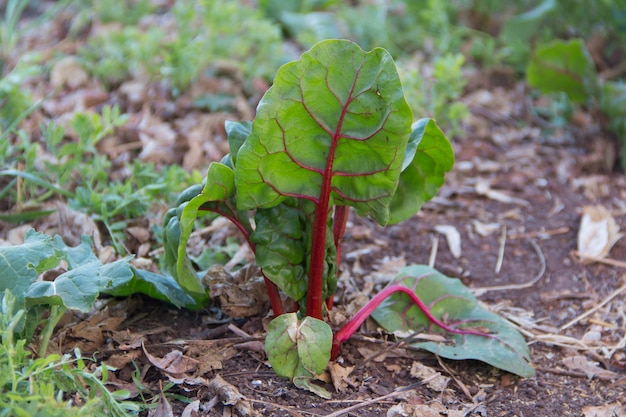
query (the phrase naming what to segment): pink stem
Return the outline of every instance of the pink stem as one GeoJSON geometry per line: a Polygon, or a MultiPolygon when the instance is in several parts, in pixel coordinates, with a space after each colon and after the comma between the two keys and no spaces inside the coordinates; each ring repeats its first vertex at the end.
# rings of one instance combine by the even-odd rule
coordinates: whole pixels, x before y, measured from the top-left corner
{"type": "Polygon", "coordinates": [[[333,340],[331,354],[331,360],[334,360],[338,355],[341,345],[352,335],[380,304],[386,298],[397,292],[402,292],[408,295],[411,299],[422,311],[431,323],[436,325],[448,332],[456,334],[464,334],[482,336],[487,337],[487,334],[476,330],[466,329],[457,329],[445,324],[435,317],[424,303],[412,290],[405,286],[396,284],[385,288],[373,298],[355,314],[353,318],[346,322],[339,331],[335,333],[333,340]]]}
{"type": "MultiPolygon", "coordinates": [[[[341,262],[342,248],[342,240],[345,233],[347,222],[349,216],[350,208],[349,206],[336,206],[333,218],[333,236],[336,249],[336,259],[337,269],[338,271],[341,262]]],[[[334,296],[333,294],[329,294],[326,300],[326,306],[328,311],[332,310],[334,296]]]]}

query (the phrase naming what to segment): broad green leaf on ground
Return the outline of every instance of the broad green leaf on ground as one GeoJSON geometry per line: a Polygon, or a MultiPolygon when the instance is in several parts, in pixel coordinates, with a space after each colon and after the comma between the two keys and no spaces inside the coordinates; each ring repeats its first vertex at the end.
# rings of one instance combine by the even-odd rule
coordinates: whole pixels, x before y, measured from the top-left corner
{"type": "Polygon", "coordinates": [[[434,120],[427,118],[423,118],[414,123],[407,147],[399,183],[390,206],[390,219],[389,223],[394,224],[405,220],[417,213],[423,204],[435,196],[439,189],[443,185],[446,172],[450,171],[454,163],[454,152],[451,144],[434,120]]]}
{"type": "Polygon", "coordinates": [[[555,41],[537,49],[529,62],[527,69],[527,80],[529,84],[543,93],[565,92],[570,100],[575,103],[582,103],[597,90],[597,78],[593,61],[586,49],[583,41],[578,39],[567,41],[555,41]]]}
{"type": "Polygon", "coordinates": [[[110,295],[123,297],[139,293],[143,294],[155,299],[172,304],[177,307],[192,309],[197,308],[196,302],[191,296],[184,292],[173,277],[154,273],[132,267],[133,277],[123,285],[117,287],[110,290],[103,291],[110,295]]]}
{"type": "Polygon", "coordinates": [[[24,243],[21,245],[0,247],[0,299],[8,288],[16,299],[16,306],[19,310],[24,304],[24,295],[29,286],[37,279],[39,273],[57,266],[63,258],[57,254],[57,249],[52,237],[40,232],[36,232],[32,229],[26,233],[24,243]]]}
{"type": "Polygon", "coordinates": [[[272,85],[259,104],[250,135],[238,152],[235,179],[237,190],[237,205],[239,209],[266,208],[275,206],[290,196],[310,200],[318,204],[354,206],[359,215],[369,215],[382,225],[389,221],[388,207],[398,182],[412,121],[411,111],[405,99],[399,77],[392,58],[388,52],[380,48],[365,52],[352,42],[343,40],[327,40],[316,44],[298,60],[287,64],[280,68],[272,85]]]}
{"type": "Polygon", "coordinates": [[[84,312],[89,312],[99,294],[126,284],[132,277],[132,272],[127,258],[112,263],[103,265],[99,260],[92,260],[86,263],[76,265],[71,269],[60,275],[53,281],[41,281],[33,283],[25,294],[26,307],[43,304],[50,305],[59,305],[84,312]]]}
{"type": "Polygon", "coordinates": [[[332,340],[332,331],[329,325],[323,321],[310,317],[299,320],[296,313],[282,314],[269,323],[265,346],[269,361],[277,375],[289,378],[300,388],[309,390],[324,398],[330,398],[330,393],[323,388],[311,382],[313,378],[323,372],[329,362],[332,340]]]}
{"type": "Polygon", "coordinates": [[[438,354],[442,357],[455,360],[470,359],[479,360],[506,371],[525,377],[535,376],[535,371],[531,365],[530,352],[524,339],[512,325],[500,316],[481,307],[478,301],[459,280],[446,277],[434,269],[421,265],[414,265],[402,269],[391,284],[399,284],[410,288],[425,304],[436,318],[455,329],[476,329],[486,335],[458,334],[450,333],[431,323],[424,313],[414,304],[406,294],[396,293],[383,302],[371,316],[384,328],[390,332],[400,331],[404,333],[425,332],[442,336],[448,340],[440,343],[432,342],[415,342],[410,345],[438,354]]]}
{"type": "Polygon", "coordinates": [[[128,259],[123,259],[109,264],[103,265],[94,253],[91,245],[92,239],[84,235],[81,242],[78,246],[72,247],[66,246],[61,237],[57,235],[48,242],[53,246],[56,259],[61,259],[67,263],[67,271],[56,277],[54,281],[41,281],[32,283],[24,294],[27,307],[43,304],[60,305],[85,312],[90,310],[99,293],[108,291],[126,283],[132,276],[128,259]]]}

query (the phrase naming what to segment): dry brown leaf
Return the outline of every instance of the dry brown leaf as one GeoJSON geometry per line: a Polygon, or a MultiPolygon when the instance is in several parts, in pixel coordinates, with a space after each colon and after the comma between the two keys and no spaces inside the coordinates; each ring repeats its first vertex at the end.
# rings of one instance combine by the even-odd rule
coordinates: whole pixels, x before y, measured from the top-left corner
{"type": "Polygon", "coordinates": [[[251,416],[257,416],[258,414],[237,388],[224,380],[220,375],[216,375],[208,384],[208,388],[214,395],[218,397],[221,403],[226,406],[233,406],[237,415],[244,417],[251,416]]]}
{"type": "Polygon", "coordinates": [[[211,296],[219,299],[222,311],[232,318],[239,318],[255,316],[267,312],[269,301],[264,281],[257,268],[253,267],[245,267],[238,271],[233,275],[229,274],[222,265],[215,265],[209,269],[201,281],[210,289],[211,296]]]}
{"type": "Polygon", "coordinates": [[[199,416],[200,402],[199,400],[194,400],[186,406],[181,415],[181,417],[192,417],[199,416]]]}
{"type": "Polygon", "coordinates": [[[331,376],[332,382],[337,392],[344,392],[347,388],[349,383],[353,385],[352,381],[349,380],[349,376],[355,367],[353,366],[348,367],[344,367],[339,364],[335,362],[331,362],[328,367],[331,376]]]}
{"type": "Polygon", "coordinates": [[[73,90],[74,90],[86,84],[89,78],[87,72],[82,67],[77,59],[71,56],[67,56],[56,62],[51,69],[50,78],[51,85],[55,88],[61,88],[65,86],[73,90]]]}
{"type": "Polygon", "coordinates": [[[414,361],[411,367],[410,371],[410,375],[415,378],[422,380],[427,380],[427,386],[433,390],[439,392],[443,392],[447,387],[451,378],[444,376],[433,368],[427,366],[420,363],[421,362],[414,361]]]}
{"type": "Polygon", "coordinates": [[[597,378],[603,380],[608,380],[617,379],[620,375],[616,373],[599,367],[597,362],[589,361],[585,356],[577,355],[578,356],[565,357],[562,361],[569,369],[585,373],[589,379],[597,378]]]}
{"type": "Polygon", "coordinates": [[[141,120],[138,125],[138,135],[143,147],[141,152],[138,157],[142,162],[169,163],[173,163],[175,158],[174,149],[177,135],[170,125],[152,114],[147,106],[143,111],[141,120]]]}
{"type": "Polygon", "coordinates": [[[450,251],[454,258],[459,259],[462,253],[461,246],[461,236],[458,230],[454,226],[450,225],[438,225],[434,228],[437,232],[444,235],[450,251]]]}
{"type": "Polygon", "coordinates": [[[585,417],[626,417],[626,407],[622,404],[618,402],[615,402],[610,404],[599,406],[587,406],[582,408],[583,413],[585,417]]]}
{"type": "Polygon", "coordinates": [[[161,358],[151,355],[146,349],[144,344],[142,342],[142,346],[144,353],[149,361],[151,363],[156,367],[165,372],[172,374],[179,375],[195,371],[198,366],[198,361],[185,355],[181,352],[177,350],[170,351],[165,357],[161,358]]]}
{"type": "Polygon", "coordinates": [[[439,401],[438,401],[427,404],[412,404],[404,403],[398,404],[390,408],[387,413],[387,417],[439,417],[443,416],[454,417],[461,417],[467,415],[467,410],[450,410],[439,401]]]}
{"type": "Polygon", "coordinates": [[[613,246],[623,235],[619,233],[619,227],[614,219],[606,208],[600,205],[583,207],[583,212],[578,237],[578,252],[584,262],[589,260],[584,258],[602,258],[606,257],[613,246]]]}
{"type": "Polygon", "coordinates": [[[162,383],[160,381],[159,386],[159,398],[158,402],[157,407],[152,417],[174,417],[173,410],[166,397],[163,391],[162,387],[162,383]]]}

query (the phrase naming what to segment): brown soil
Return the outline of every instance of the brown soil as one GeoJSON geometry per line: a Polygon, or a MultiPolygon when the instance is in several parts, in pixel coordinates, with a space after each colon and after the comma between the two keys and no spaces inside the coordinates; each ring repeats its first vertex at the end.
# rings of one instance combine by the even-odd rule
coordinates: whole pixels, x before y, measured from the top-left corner
{"type": "MultiPolygon", "coordinates": [[[[265,416],[599,416],[625,416],[626,352],[625,281],[626,239],[618,240],[607,257],[618,262],[582,262],[575,253],[583,206],[604,205],[623,231],[626,227],[626,177],[615,168],[615,146],[587,113],[577,115],[583,122],[566,131],[548,130],[544,121],[532,116],[522,88],[500,89],[482,79],[481,87],[464,97],[473,113],[461,136],[453,140],[458,162],[437,197],[408,222],[383,228],[367,220],[353,217],[346,236],[340,286],[335,307],[341,313],[367,289],[368,298],[384,284],[371,277],[377,271],[393,272],[398,265],[434,261],[434,266],[447,275],[460,278],[486,305],[516,323],[529,341],[537,377],[522,379],[478,362],[444,360],[424,351],[416,351],[369,323],[343,347],[338,363],[343,368],[354,367],[340,392],[326,382],[334,398],[328,401],[295,387],[287,380],[274,375],[261,348],[268,317],[262,314],[248,319],[228,320],[216,305],[199,312],[182,311],[138,296],[125,300],[106,299],[93,315],[69,316],[53,340],[56,349],[69,353],[76,347],[119,369],[111,377],[111,388],[126,389],[157,402],[161,383],[175,415],[181,415],[186,406],[190,416],[260,415],[265,416]],[[444,237],[434,230],[437,225],[452,225],[461,233],[462,255],[454,258],[444,237]],[[414,375],[411,368],[418,362],[451,379],[442,388],[414,375]],[[170,353],[176,360],[158,362],[170,353]],[[588,315],[568,324],[588,311],[588,315]],[[139,393],[137,381],[144,387],[139,393]]],[[[219,159],[224,152],[223,119],[239,119],[253,112],[254,98],[237,113],[209,115],[190,109],[190,97],[184,96],[174,102],[157,94],[134,104],[118,92],[108,92],[90,80],[86,87],[51,99],[50,104],[22,127],[36,131],[39,121],[60,116],[73,108],[64,99],[84,100],[96,96],[93,109],[105,104],[120,104],[123,112],[133,113],[129,127],[121,129],[102,150],[122,161],[137,157],[137,149],[125,150],[147,124],[158,143],[160,129],[175,127],[180,139],[174,148],[150,156],[157,163],[187,163],[186,168],[204,168],[209,159],[219,159]],[[207,134],[199,156],[190,127],[200,119],[207,134]]],[[[58,223],[42,221],[27,225],[46,231],[59,231],[58,223]]],[[[46,80],[35,80],[31,88],[43,96],[51,90],[46,80]]],[[[0,235],[4,240],[15,229],[2,224],[0,235]]],[[[69,242],[76,230],[67,230],[63,237],[69,242]]],[[[128,246],[135,252],[141,249],[129,238],[128,246]]],[[[168,416],[161,403],[155,415],[168,416]]],[[[203,80],[218,87],[223,79],[203,80]]],[[[157,222],[137,221],[138,228],[157,222]]]]}
{"type": "MultiPolygon", "coordinates": [[[[621,173],[584,173],[583,157],[589,154],[579,142],[549,144],[549,137],[526,138],[507,129],[512,138],[505,144],[468,136],[456,139],[457,163],[440,194],[413,219],[384,229],[365,219],[353,218],[345,240],[344,275],[353,279],[341,283],[336,307],[340,311],[359,294],[359,284],[375,271],[404,258],[405,263],[429,263],[435,238],[439,240],[435,266],[449,276],[460,277],[469,288],[484,288],[479,300],[517,323],[528,338],[538,376],[524,380],[478,362],[441,360],[429,353],[411,350],[370,323],[344,346],[338,363],[343,367],[354,366],[343,392],[334,392],[330,402],[296,388],[287,380],[275,376],[260,347],[267,318],[255,317],[237,322],[210,324],[220,314],[217,308],[197,313],[179,311],[141,298],[123,302],[126,318],[109,341],[109,349],[96,348],[103,360],[141,351],[139,345],[122,350],[117,337],[128,329],[128,336],[155,333],[145,338],[145,350],[159,358],[176,349],[200,360],[206,371],[193,378],[176,376],[149,368],[142,378],[150,393],[156,394],[157,381],[175,381],[170,391],[179,397],[169,399],[179,413],[186,404],[179,399],[200,400],[199,415],[222,416],[231,408],[218,402],[207,412],[201,407],[213,403],[217,390],[206,385],[218,375],[234,386],[259,415],[270,416],[379,416],[383,415],[562,416],[623,415],[606,413],[609,406],[619,407],[626,383],[624,341],[624,291],[593,313],[563,330],[559,328],[595,307],[624,284],[624,266],[595,263],[582,264],[575,254],[582,206],[602,204],[611,210],[622,229],[626,227],[626,179],[621,173]],[[416,360],[451,378],[445,389],[434,389],[411,375],[410,368],[416,360]],[[462,235],[462,256],[455,260],[435,225],[454,225],[462,235]],[[495,188],[518,200],[502,203],[476,193],[476,182],[486,180],[495,188]],[[482,237],[472,222],[497,223],[492,233],[482,237]],[[525,288],[505,289],[508,285],[525,284],[538,277],[537,282],[525,288]],[[500,273],[494,272],[504,242],[500,273]],[[404,412],[387,410],[399,404],[407,405],[404,412]],[[599,331],[599,339],[588,339],[593,331],[599,331]]],[[[626,260],[626,241],[622,239],[611,249],[611,259],[626,260]]],[[[118,372],[119,383],[130,382],[130,364],[118,372]]],[[[132,355],[142,370],[147,362],[143,354],[132,355]]],[[[63,351],[74,347],[66,341],[63,351]]]]}

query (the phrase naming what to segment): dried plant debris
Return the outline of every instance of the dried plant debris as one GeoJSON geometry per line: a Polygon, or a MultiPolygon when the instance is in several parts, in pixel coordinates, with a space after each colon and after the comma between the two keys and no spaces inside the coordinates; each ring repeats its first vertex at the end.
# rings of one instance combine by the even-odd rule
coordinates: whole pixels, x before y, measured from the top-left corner
{"type": "Polygon", "coordinates": [[[615,220],[608,210],[603,206],[599,205],[583,207],[580,227],[578,235],[578,244],[577,242],[578,253],[583,262],[590,262],[594,259],[601,259],[606,257],[614,245],[624,235],[619,233],[620,229],[615,220]]]}

